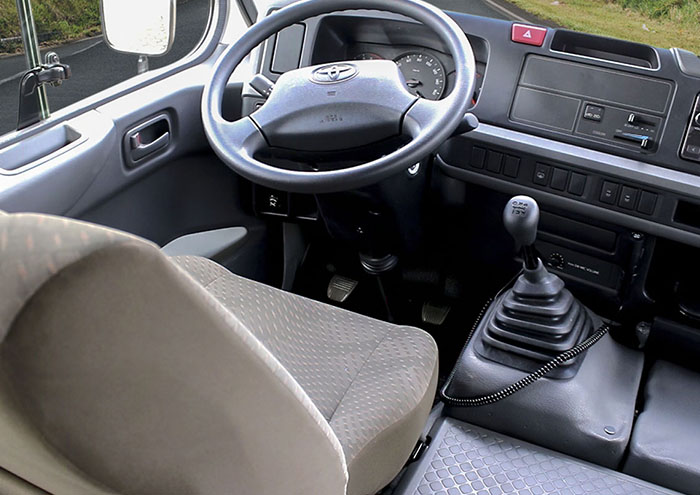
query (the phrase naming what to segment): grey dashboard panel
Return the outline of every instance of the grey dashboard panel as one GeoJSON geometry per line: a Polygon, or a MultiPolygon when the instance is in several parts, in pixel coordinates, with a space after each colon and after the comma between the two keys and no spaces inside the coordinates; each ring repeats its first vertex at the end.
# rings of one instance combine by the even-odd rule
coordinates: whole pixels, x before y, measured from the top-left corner
{"type": "Polygon", "coordinates": [[[300,60],[305,30],[304,24],[295,24],[284,29],[275,36],[274,55],[270,67],[272,72],[278,73],[282,73],[299,67],[300,60]]]}
{"type": "Polygon", "coordinates": [[[578,62],[565,61],[538,55],[529,55],[525,61],[520,80],[521,85],[549,90],[582,97],[600,99],[613,103],[647,110],[652,112],[663,113],[667,110],[674,84],[667,81],[627,73],[617,70],[599,68],[578,62]]]}
{"type": "Polygon", "coordinates": [[[569,132],[573,131],[580,108],[580,103],[578,99],[562,95],[554,94],[536,89],[522,87],[517,90],[510,116],[515,120],[569,132]]]}
{"type": "MultiPolygon", "coordinates": [[[[552,44],[556,35],[568,32],[549,29],[543,47],[514,43],[509,38],[511,22],[454,13],[450,13],[475,44],[477,59],[485,65],[481,94],[473,110],[482,122],[564,142],[615,155],[642,161],[695,174],[700,174],[700,164],[680,158],[679,153],[695,98],[700,91],[700,77],[695,77],[693,71],[682,71],[673,52],[640,45],[654,61],[647,66],[625,63],[614,57],[608,59],[580,54],[597,52],[567,52],[552,44]],[[655,146],[651,149],[641,149],[633,143],[615,139],[601,139],[593,132],[573,132],[569,125],[560,128],[543,126],[528,120],[511,118],[511,107],[519,87],[536,87],[541,91],[543,87],[553,87],[556,94],[572,97],[572,91],[587,103],[610,105],[620,112],[646,112],[658,120],[654,135],[655,146]],[[635,88],[628,92],[619,89],[632,83],[635,88]],[[581,79],[595,84],[580,85],[581,79]]],[[[441,50],[439,43],[422,33],[419,27],[395,29],[389,27],[392,22],[409,26],[411,21],[380,12],[352,11],[307,20],[299,66],[328,60],[331,55],[339,59],[353,55],[346,46],[355,43],[412,44],[427,50],[441,50]],[[334,44],[339,45],[332,54],[334,44]]],[[[260,60],[260,71],[275,78],[270,68],[274,55],[274,44],[270,42],[260,60]]],[[[577,118],[586,106],[582,104],[578,110],[577,118]]],[[[626,44],[610,40],[611,45],[626,44]]],[[[605,38],[595,37],[598,44],[605,38]]]]}
{"type": "Polygon", "coordinates": [[[466,135],[451,139],[438,152],[438,165],[449,176],[509,193],[527,193],[547,204],[629,228],[700,247],[700,228],[675,221],[678,203],[700,204],[700,177],[685,173],[560,142],[482,123],[478,129],[466,135]],[[599,201],[605,181],[632,187],[639,191],[655,193],[658,197],[653,213],[647,214],[619,207],[617,198],[613,205],[599,201]],[[584,193],[576,195],[566,190],[555,190],[550,183],[542,185],[536,183],[533,171],[539,165],[588,176],[584,193]],[[519,160],[520,166],[514,177],[507,176],[504,169],[493,171],[484,166],[475,166],[471,152],[475,146],[487,150],[493,150],[519,160]]]}
{"type": "MultiPolygon", "coordinates": [[[[684,73],[680,70],[671,50],[653,49],[658,60],[658,68],[654,69],[572,53],[566,53],[552,48],[553,34],[562,32],[550,29],[542,47],[513,43],[508,34],[510,22],[458,14],[452,15],[467,33],[486,39],[489,43],[489,60],[480,98],[473,110],[481,122],[565,143],[574,144],[583,148],[700,175],[700,164],[680,158],[679,153],[695,98],[700,91],[700,79],[684,73]],[[666,118],[655,136],[658,145],[648,151],[624,142],[598,138],[591,134],[547,128],[532,122],[518,121],[511,117],[510,109],[519,87],[532,87],[532,78],[547,75],[537,70],[534,77],[528,67],[533,62],[540,65],[544,59],[549,75],[547,81],[537,80],[537,87],[548,86],[556,93],[571,97],[573,89],[584,103],[598,104],[604,107],[611,106],[631,113],[638,111],[666,118]],[[559,77],[550,69],[567,66],[576,69],[583,80],[600,79],[597,91],[581,87],[567,75],[559,77]],[[634,98],[614,94],[617,89],[601,88],[601,83],[611,86],[610,77],[634,81],[634,98]],[[641,101],[644,108],[637,107],[641,101]]],[[[582,116],[586,106],[582,104],[578,115],[582,116]]]]}
{"type": "MultiPolygon", "coordinates": [[[[445,144],[438,154],[443,171],[453,177],[509,192],[530,192],[550,204],[633,229],[695,245],[700,247],[700,164],[681,158],[679,151],[685,136],[693,103],[700,92],[700,77],[687,68],[697,59],[675,50],[666,50],[549,28],[542,47],[511,42],[510,35],[511,22],[455,13],[449,13],[477,45],[477,59],[484,64],[483,81],[478,100],[472,110],[482,123],[479,129],[445,144]],[[585,195],[581,197],[498,172],[466,167],[467,158],[459,155],[469,151],[461,142],[490,147],[511,157],[526,152],[534,162],[540,161],[564,167],[568,177],[583,173],[595,174],[601,179],[587,185],[585,195]],[[635,127],[623,125],[632,112],[646,121],[654,145],[646,149],[612,135],[635,127]],[[604,180],[609,180],[621,188],[633,186],[632,211],[616,203],[609,205],[593,200],[604,180]],[[608,135],[602,137],[595,121],[583,119],[589,104],[601,105],[614,122],[608,126],[608,135]],[[567,110],[544,122],[537,112],[543,105],[567,110]],[[572,43],[588,43],[596,50],[564,46],[561,41],[565,36],[572,43]],[[604,57],[619,47],[630,52],[624,56],[604,57]],[[677,215],[678,205],[687,206],[689,214],[677,215]],[[643,206],[641,196],[653,202],[643,206]],[[698,223],[692,219],[698,207],[698,223]]],[[[409,20],[381,12],[349,11],[307,20],[301,47],[300,66],[354,54],[350,46],[370,47],[367,43],[383,43],[389,46],[408,42],[414,33],[413,43],[431,53],[439,53],[440,47],[409,20]]],[[[274,45],[270,41],[260,59],[260,70],[274,77],[270,69],[274,56],[274,45]]]]}
{"type": "Polygon", "coordinates": [[[687,75],[700,78],[700,57],[697,55],[689,51],[676,48],[672,48],[671,50],[678,64],[680,70],[687,75]]]}
{"type": "Polygon", "coordinates": [[[656,151],[665,126],[669,104],[675,88],[673,82],[610,69],[598,68],[582,63],[556,59],[537,55],[528,55],[521,73],[510,116],[513,121],[549,128],[569,134],[573,133],[617,148],[623,147],[632,151],[651,154],[656,151]],[[552,125],[551,121],[562,121],[567,125],[552,125]],[[529,110],[524,116],[522,107],[529,110]],[[635,136],[645,137],[636,141],[635,136]]]}

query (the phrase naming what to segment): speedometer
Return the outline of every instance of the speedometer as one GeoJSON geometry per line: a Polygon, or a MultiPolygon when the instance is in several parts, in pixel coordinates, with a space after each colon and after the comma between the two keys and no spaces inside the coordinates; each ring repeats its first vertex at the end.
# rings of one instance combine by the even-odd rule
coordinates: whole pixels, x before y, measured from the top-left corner
{"type": "Polygon", "coordinates": [[[411,52],[403,55],[394,61],[400,69],[405,79],[406,85],[411,93],[426,99],[437,100],[443,95],[445,88],[445,71],[441,62],[434,57],[425,53],[417,52],[411,52]]]}

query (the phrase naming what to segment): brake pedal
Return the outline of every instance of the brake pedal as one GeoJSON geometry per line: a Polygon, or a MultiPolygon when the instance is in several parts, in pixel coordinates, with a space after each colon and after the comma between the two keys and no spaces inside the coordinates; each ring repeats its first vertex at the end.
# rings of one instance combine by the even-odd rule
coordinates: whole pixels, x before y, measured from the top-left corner
{"type": "Polygon", "coordinates": [[[451,306],[438,304],[427,302],[423,304],[421,316],[423,323],[439,326],[443,324],[450,312],[451,306]]]}
{"type": "Polygon", "coordinates": [[[343,303],[351,294],[358,285],[358,281],[338,275],[334,275],[330,281],[327,290],[327,297],[331,300],[338,303],[343,303]]]}

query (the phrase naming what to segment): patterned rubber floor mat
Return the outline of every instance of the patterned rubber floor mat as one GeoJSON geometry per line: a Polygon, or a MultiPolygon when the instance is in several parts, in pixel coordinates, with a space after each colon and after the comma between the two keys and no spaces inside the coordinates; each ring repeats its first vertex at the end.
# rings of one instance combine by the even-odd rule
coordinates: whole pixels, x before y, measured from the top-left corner
{"type": "Polygon", "coordinates": [[[611,470],[581,461],[558,453],[449,418],[442,418],[435,426],[430,447],[419,462],[410,467],[393,495],[499,495],[505,494],[522,495],[543,495],[547,494],[566,495],[665,495],[678,493],[611,470]]]}

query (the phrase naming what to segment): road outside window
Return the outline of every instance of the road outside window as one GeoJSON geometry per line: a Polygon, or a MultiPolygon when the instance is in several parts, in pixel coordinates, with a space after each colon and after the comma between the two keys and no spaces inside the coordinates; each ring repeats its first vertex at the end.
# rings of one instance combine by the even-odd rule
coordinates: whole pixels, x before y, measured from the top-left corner
{"type": "MultiPolygon", "coordinates": [[[[138,56],[118,53],[108,47],[104,41],[101,30],[99,0],[32,0],[31,3],[43,61],[47,52],[57,52],[61,62],[70,65],[73,76],[58,87],[47,86],[49,109],[54,112],[137,75],[138,56]]],[[[17,124],[20,76],[28,69],[23,49],[16,0],[0,0],[0,135],[14,130],[17,124]]],[[[206,29],[209,18],[210,0],[178,0],[175,37],[171,50],[163,57],[150,57],[149,64],[151,70],[168,65],[184,57],[198,45],[206,29]]]]}

